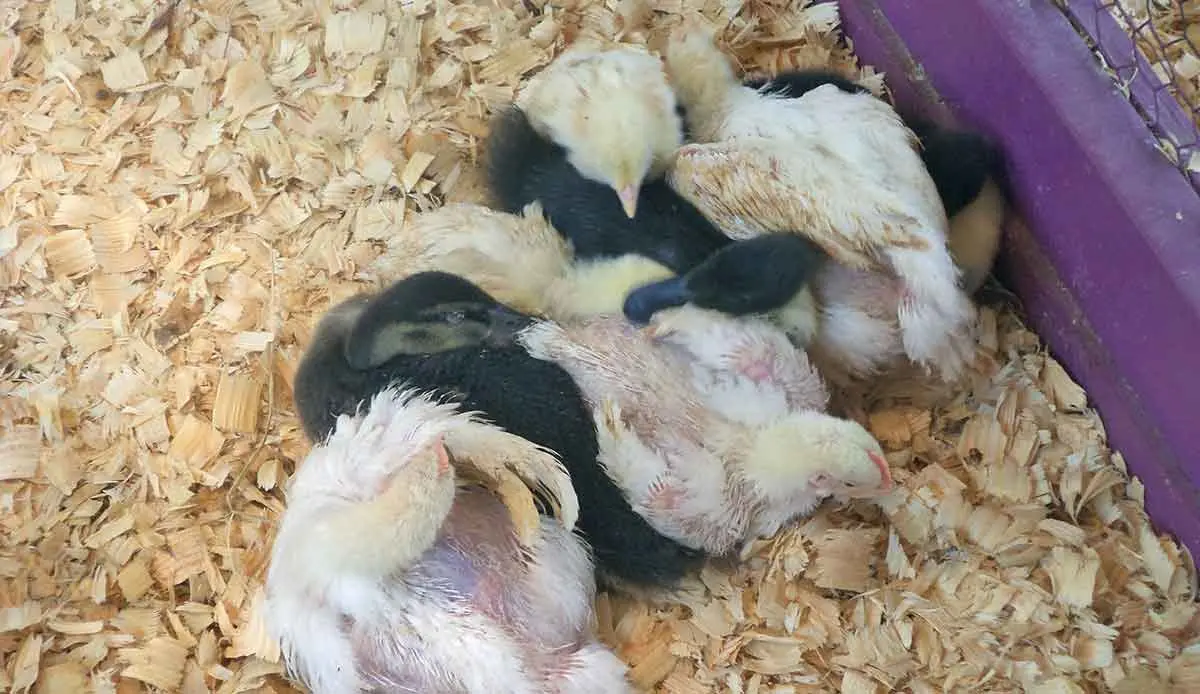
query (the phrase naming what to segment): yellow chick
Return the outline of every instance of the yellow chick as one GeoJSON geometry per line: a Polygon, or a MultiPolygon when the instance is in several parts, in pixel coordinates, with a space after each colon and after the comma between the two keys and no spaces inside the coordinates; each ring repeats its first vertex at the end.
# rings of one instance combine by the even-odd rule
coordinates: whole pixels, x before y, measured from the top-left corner
{"type": "Polygon", "coordinates": [[[536,322],[517,337],[531,356],[555,363],[569,373],[587,399],[596,421],[601,460],[634,509],[665,536],[712,555],[726,555],[759,536],[770,536],[794,518],[811,512],[823,499],[871,497],[889,492],[893,483],[879,443],[859,424],[822,413],[827,397],[823,383],[802,351],[795,349],[783,333],[762,319],[736,318],[687,306],[657,312],[647,330],[639,330],[619,316],[604,316],[562,324],[536,322]]]}
{"type": "Polygon", "coordinates": [[[529,314],[565,321],[574,317],[621,313],[626,296],[635,288],[673,275],[668,269],[648,258],[637,254],[578,261],[574,259],[570,244],[547,221],[538,202],[527,205],[521,215],[508,214],[475,204],[456,203],[418,214],[409,220],[401,232],[389,238],[385,250],[369,270],[384,285],[414,273],[431,270],[451,273],[468,279],[503,304],[529,314]]]}

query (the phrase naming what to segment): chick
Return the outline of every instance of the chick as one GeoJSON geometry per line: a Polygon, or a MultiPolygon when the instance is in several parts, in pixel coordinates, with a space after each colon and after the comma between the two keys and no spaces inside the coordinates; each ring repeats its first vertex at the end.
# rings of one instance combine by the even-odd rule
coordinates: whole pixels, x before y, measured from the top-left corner
{"type": "MultiPolygon", "coordinates": [[[[980,133],[944,128],[923,117],[898,110],[903,122],[919,138],[921,158],[935,185],[949,220],[949,250],[961,272],[961,285],[966,293],[973,294],[981,287],[990,272],[998,251],[1007,205],[1003,191],[1008,180],[1001,151],[980,133]]],[[[743,82],[746,87],[788,98],[798,98],[821,85],[832,84],[845,93],[871,93],[867,89],[831,71],[818,69],[788,71],[768,78],[749,79],[743,82]]]]}
{"type": "Polygon", "coordinates": [[[916,151],[916,138],[887,103],[866,94],[849,94],[832,85],[822,85],[792,100],[742,86],[707,32],[691,30],[672,41],[667,51],[667,67],[685,109],[694,136],[700,143],[683,146],[668,177],[672,186],[735,239],[783,230],[801,234],[818,243],[837,263],[854,269],[885,270],[903,282],[897,313],[905,356],[948,381],[957,379],[974,356],[975,307],[958,285],[959,274],[946,244],[947,220],[935,186],[916,151]]]}
{"type": "MultiPolygon", "coordinates": [[[[706,219],[695,207],[675,193],[663,178],[645,180],[640,185],[636,204],[625,210],[608,185],[589,178],[571,163],[571,153],[613,148],[596,144],[614,136],[556,142],[538,133],[531,124],[532,116],[512,105],[500,111],[492,120],[484,154],[487,180],[493,205],[501,210],[517,214],[530,202],[539,201],[553,227],[571,242],[575,254],[579,259],[610,258],[632,253],[645,256],[678,273],[686,272],[731,241],[706,219]]],[[[579,116],[580,121],[594,123],[597,130],[615,130],[625,141],[615,147],[620,151],[641,149],[647,136],[643,130],[622,131],[604,115],[610,109],[606,106],[593,115],[579,116]]],[[[638,103],[611,105],[615,113],[645,108],[638,103]]],[[[571,113],[586,114],[597,105],[576,104],[571,113]]]]}
{"type": "Polygon", "coordinates": [[[615,587],[636,589],[670,587],[699,566],[704,556],[661,535],[629,507],[622,493],[598,463],[599,448],[591,414],[571,377],[558,366],[532,357],[514,340],[534,319],[502,305],[473,284],[452,274],[431,271],[418,273],[393,284],[377,295],[353,297],[326,313],[296,371],[293,387],[297,411],[307,436],[320,442],[332,431],[339,415],[355,412],[360,404],[391,383],[401,383],[439,394],[469,410],[479,412],[501,428],[558,454],[569,472],[580,503],[579,528],[591,544],[599,576],[615,587]]]}
{"type": "Polygon", "coordinates": [[[596,414],[602,462],[636,509],[662,533],[713,555],[725,555],[757,537],[771,535],[797,516],[809,513],[825,498],[873,497],[891,490],[892,481],[880,445],[860,424],[821,413],[827,395],[817,373],[781,333],[763,321],[683,308],[658,313],[648,330],[639,330],[619,317],[605,316],[563,325],[538,321],[517,337],[532,355],[561,365],[575,379],[596,414]]]}
{"type": "Polygon", "coordinates": [[[359,692],[577,692],[582,693],[631,692],[622,663],[596,640],[590,625],[595,588],[587,548],[571,531],[571,519],[535,518],[531,533],[523,533],[503,503],[487,490],[458,478],[456,466],[489,471],[515,471],[530,480],[548,482],[566,509],[574,507],[572,488],[557,460],[537,446],[416,392],[385,388],[366,403],[364,413],[339,417],[329,436],[313,448],[289,484],[287,504],[273,549],[267,580],[266,624],[280,644],[290,673],[316,694],[359,692]]]}

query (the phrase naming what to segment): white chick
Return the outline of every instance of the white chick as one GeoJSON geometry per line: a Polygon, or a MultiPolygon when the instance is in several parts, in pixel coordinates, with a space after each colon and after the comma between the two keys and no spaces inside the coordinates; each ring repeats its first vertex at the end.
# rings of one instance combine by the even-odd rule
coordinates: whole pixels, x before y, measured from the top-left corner
{"type": "Polygon", "coordinates": [[[364,415],[339,417],[331,436],[312,450],[291,481],[267,579],[267,625],[280,642],[289,671],[316,694],[346,694],[350,692],[579,693],[631,692],[624,665],[595,639],[590,627],[594,585],[588,550],[572,532],[574,495],[558,460],[542,449],[426,396],[389,388],[372,397],[364,415]],[[533,516],[527,534],[500,498],[483,488],[461,485],[453,469],[464,464],[489,477],[506,468],[549,484],[564,509],[563,520],[533,516]]]}
{"type": "Polygon", "coordinates": [[[790,520],[812,511],[825,498],[873,497],[891,489],[890,472],[878,442],[860,424],[821,413],[827,395],[819,376],[779,330],[754,318],[736,318],[685,307],[657,313],[649,329],[640,331],[620,317],[604,316],[560,325],[538,322],[517,337],[531,355],[554,362],[571,374],[596,414],[601,460],[636,510],[667,537],[714,555],[725,555],[757,537],[772,535],[790,520]]]}
{"type": "MultiPolygon", "coordinates": [[[[673,187],[734,239],[784,230],[802,234],[821,246],[835,262],[855,270],[885,271],[900,281],[893,303],[901,347],[908,358],[949,381],[958,379],[974,356],[975,307],[959,286],[959,272],[947,247],[947,220],[938,192],[916,149],[917,139],[889,104],[868,94],[849,94],[832,85],[822,85],[797,98],[785,98],[743,86],[707,31],[691,29],[674,40],[666,52],[667,67],[686,112],[690,133],[700,143],[683,146],[667,178],[673,187]]],[[[827,330],[851,330],[828,325],[843,312],[824,312],[816,340],[827,330]]]]}

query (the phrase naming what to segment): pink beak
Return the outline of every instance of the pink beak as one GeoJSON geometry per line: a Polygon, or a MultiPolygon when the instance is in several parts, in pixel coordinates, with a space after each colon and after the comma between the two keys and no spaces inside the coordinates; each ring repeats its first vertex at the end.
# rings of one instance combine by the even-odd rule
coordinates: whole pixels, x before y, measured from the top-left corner
{"type": "Polygon", "coordinates": [[[882,481],[880,487],[880,492],[888,492],[893,488],[894,482],[890,473],[890,467],[885,457],[875,453],[869,453],[869,457],[876,465],[881,475],[882,481]]]}
{"type": "Polygon", "coordinates": [[[439,477],[443,476],[449,473],[451,469],[450,459],[443,440],[440,436],[433,444],[437,458],[437,473],[439,477]]]}
{"type": "Polygon", "coordinates": [[[630,219],[635,217],[639,192],[639,185],[629,185],[617,191],[623,209],[630,219]]]}

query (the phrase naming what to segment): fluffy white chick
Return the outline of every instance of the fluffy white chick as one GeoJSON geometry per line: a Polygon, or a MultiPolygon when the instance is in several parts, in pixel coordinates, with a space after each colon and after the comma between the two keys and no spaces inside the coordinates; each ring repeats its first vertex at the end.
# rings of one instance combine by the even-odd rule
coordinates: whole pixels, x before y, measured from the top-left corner
{"type": "Polygon", "coordinates": [[[414,273],[431,270],[452,273],[468,279],[503,304],[522,312],[561,321],[580,316],[619,314],[631,289],[672,276],[668,269],[645,256],[630,254],[611,258],[575,259],[570,244],[545,219],[539,202],[529,203],[520,215],[506,213],[475,204],[463,203],[449,204],[411,217],[399,233],[389,237],[386,249],[370,268],[370,274],[385,285],[414,273]]]}
{"type": "Polygon", "coordinates": [[[280,642],[289,671],[316,694],[345,694],[350,692],[581,693],[630,692],[624,665],[592,636],[590,623],[594,586],[588,550],[571,531],[573,510],[562,519],[535,518],[527,541],[505,503],[491,492],[456,480],[455,466],[469,466],[488,477],[504,466],[548,482],[566,509],[575,499],[558,460],[540,448],[428,397],[389,388],[372,398],[364,414],[340,417],[329,439],[314,447],[290,483],[287,504],[273,550],[267,582],[267,625],[280,642]]]}
{"type": "MultiPolygon", "coordinates": [[[[947,219],[938,192],[917,151],[917,139],[889,104],[867,93],[848,94],[833,85],[822,85],[797,98],[785,98],[743,86],[708,31],[692,27],[674,37],[666,52],[667,68],[686,112],[690,133],[698,143],[682,147],[667,178],[675,189],[734,239],[786,230],[805,235],[823,248],[835,262],[852,269],[885,272],[901,281],[894,304],[903,354],[946,380],[956,380],[974,358],[976,309],[959,285],[959,271],[947,246],[947,219]]],[[[829,326],[823,319],[817,339],[829,326]]],[[[824,320],[842,315],[826,312],[824,320]]]]}
{"type": "Polygon", "coordinates": [[[603,316],[560,325],[544,321],[524,330],[519,339],[531,355],[554,362],[569,372],[595,412],[602,463],[636,510],[662,533],[681,543],[715,555],[729,554],[756,537],[772,535],[790,520],[812,511],[825,498],[871,497],[891,490],[890,472],[878,442],[860,424],[821,413],[826,396],[820,377],[780,331],[758,319],[725,317],[714,313],[686,315],[699,309],[684,307],[656,314],[649,329],[639,330],[620,317],[603,316]]]}
{"type": "Polygon", "coordinates": [[[568,160],[583,176],[612,188],[629,218],[635,216],[641,186],[645,180],[662,176],[683,138],[674,92],[667,82],[661,60],[641,47],[625,44],[587,43],[573,45],[527,82],[516,99],[516,105],[527,115],[534,130],[566,148],[568,160]]]}

